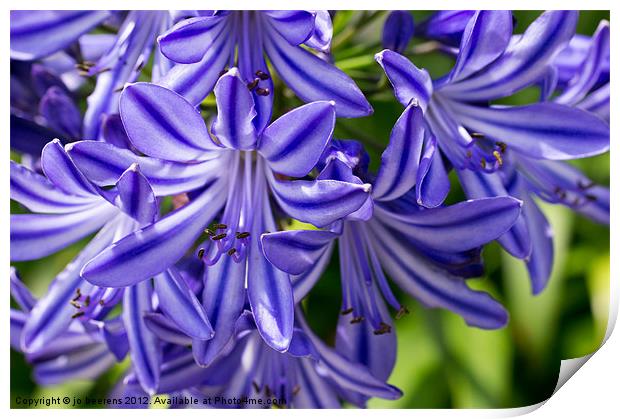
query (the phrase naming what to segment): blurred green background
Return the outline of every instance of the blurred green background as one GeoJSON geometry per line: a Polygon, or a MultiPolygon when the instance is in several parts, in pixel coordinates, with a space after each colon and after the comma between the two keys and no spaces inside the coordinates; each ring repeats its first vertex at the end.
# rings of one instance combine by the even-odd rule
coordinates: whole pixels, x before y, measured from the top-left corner
{"type": "MultiPolygon", "coordinates": [[[[486,277],[470,281],[471,285],[488,291],[505,304],[510,314],[509,325],[501,330],[487,331],[468,327],[461,318],[447,311],[426,309],[404,294],[396,295],[410,310],[411,314],[395,321],[398,344],[397,363],[389,382],[403,390],[404,396],[398,401],[370,400],[369,408],[493,408],[526,406],[549,398],[556,384],[561,360],[585,355],[599,348],[606,329],[609,301],[609,229],[574,214],[564,207],[541,204],[555,232],[555,264],[549,287],[538,296],[531,296],[529,280],[524,264],[508,255],[494,242],[485,249],[486,277]]],[[[334,18],[333,52],[336,65],[352,76],[368,96],[375,110],[374,116],[352,120],[338,120],[336,134],[338,138],[354,138],[365,142],[375,167],[394,123],[402,111],[373,56],[382,49],[380,43],[385,12],[339,11],[334,18]]],[[[30,368],[21,354],[11,350],[11,404],[17,396],[28,397],[67,395],[102,397],[108,393],[128,364],[126,360],[94,382],[74,382],[59,386],[42,388],[32,381],[30,368]]],[[[325,274],[306,301],[309,321],[316,332],[328,342],[332,342],[340,305],[340,291],[338,261],[335,257],[325,274]]],[[[82,242],[42,260],[14,264],[36,297],[43,295],[52,279],[83,246],[82,242]]],[[[444,75],[452,65],[451,59],[436,53],[412,54],[423,40],[413,39],[407,53],[416,65],[427,69],[433,77],[444,75]]],[[[594,181],[609,186],[609,154],[575,162],[594,181]]],[[[601,19],[609,19],[609,12],[582,11],[577,32],[591,35],[601,19]]],[[[280,83],[276,88],[275,117],[300,102],[280,83]]],[[[521,32],[541,13],[536,11],[516,11],[516,32],[521,32]]],[[[536,89],[528,89],[502,102],[517,104],[537,101],[536,89]]],[[[449,200],[453,202],[463,198],[455,182],[449,200]]],[[[213,97],[202,104],[206,115],[213,110],[213,97]]],[[[431,12],[412,12],[417,23],[431,12]]]]}

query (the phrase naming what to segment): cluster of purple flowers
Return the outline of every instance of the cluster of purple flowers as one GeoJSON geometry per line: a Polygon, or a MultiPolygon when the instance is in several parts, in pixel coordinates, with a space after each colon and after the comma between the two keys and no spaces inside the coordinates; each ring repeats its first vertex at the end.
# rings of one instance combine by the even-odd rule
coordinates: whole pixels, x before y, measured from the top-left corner
{"type": "Polygon", "coordinates": [[[609,23],[603,21],[592,38],[575,34],[577,11],[545,11],[523,34],[514,34],[510,11],[443,11],[416,26],[409,11],[389,12],[381,35],[385,49],[375,55],[404,110],[394,125],[377,171],[369,170],[369,157],[360,141],[333,138],[337,119],[368,116],[374,110],[352,78],[331,63],[332,22],[328,11],[129,11],[20,11],[11,13],[11,147],[22,156],[20,163],[11,161],[11,197],[23,210],[11,215],[11,261],[41,259],[89,236],[87,245],[55,278],[44,296],[36,300],[11,267],[11,293],[20,309],[11,309],[11,346],[25,354],[42,386],[82,378],[93,379],[128,356],[131,366],[114,390],[115,396],[167,394],[182,396],[264,397],[284,400],[288,407],[340,407],[343,401],[362,407],[370,397],[399,398],[402,392],[387,383],[397,356],[393,320],[409,312],[392,290],[390,281],[426,306],[447,309],[461,316],[469,326],[496,329],[508,323],[508,311],[488,293],[470,288],[466,279],[482,275],[481,247],[494,240],[527,264],[534,294],[544,290],[553,264],[552,231],[534,198],[566,206],[598,222],[609,223],[609,189],[597,185],[565,160],[589,157],[609,150],[609,23]],[[342,302],[334,345],[324,343],[305,322],[303,302],[338,249],[342,302]],[[431,41],[439,51],[455,58],[450,73],[435,80],[406,55],[413,35],[431,41]],[[498,105],[495,101],[530,87],[540,88],[540,101],[522,106],[498,105]],[[303,104],[274,118],[278,90],[292,92],[303,104]],[[455,174],[468,200],[447,206],[451,170],[455,174]],[[305,230],[290,230],[288,219],[308,224],[305,230]],[[206,99],[217,106],[213,113],[201,107],[206,99]]]}

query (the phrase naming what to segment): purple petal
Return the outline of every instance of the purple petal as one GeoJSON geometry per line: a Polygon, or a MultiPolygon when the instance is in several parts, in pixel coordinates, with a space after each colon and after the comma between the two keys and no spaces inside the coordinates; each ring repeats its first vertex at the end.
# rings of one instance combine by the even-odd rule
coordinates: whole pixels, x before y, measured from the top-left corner
{"type": "Polygon", "coordinates": [[[473,249],[494,240],[510,229],[519,216],[522,202],[510,197],[497,197],[472,200],[445,207],[433,208],[404,215],[387,212],[381,208],[376,209],[377,214],[385,224],[401,232],[414,241],[420,243],[426,247],[444,252],[458,252],[473,249]]]}
{"type": "Polygon", "coordinates": [[[221,144],[230,149],[243,150],[249,150],[254,149],[257,139],[253,120],[256,116],[256,112],[252,95],[241,78],[237,69],[234,68],[230,70],[219,79],[214,89],[217,105],[217,118],[213,124],[211,130],[213,134],[221,144]]]}
{"type": "Polygon", "coordinates": [[[126,289],[123,298],[123,308],[122,317],[129,342],[132,364],[143,390],[152,395],[158,391],[162,356],[160,342],[150,330],[145,326],[144,313],[152,310],[152,293],[151,284],[147,282],[141,282],[126,289]]]}
{"type": "Polygon", "coordinates": [[[134,163],[122,174],[116,185],[118,190],[120,203],[119,207],[142,225],[145,225],[154,222],[159,212],[159,208],[154,194],[147,179],[141,173],[138,165],[134,163]]]}
{"type": "Polygon", "coordinates": [[[527,223],[527,227],[532,241],[532,252],[527,264],[527,268],[529,273],[532,286],[532,293],[536,295],[542,292],[546,286],[550,278],[553,266],[554,255],[553,242],[553,231],[546,218],[542,212],[531,198],[528,197],[524,199],[524,217],[527,223]]]}
{"type": "Polygon", "coordinates": [[[419,69],[407,58],[395,52],[389,50],[385,50],[375,55],[375,59],[383,69],[394,89],[395,95],[402,105],[407,107],[414,98],[420,107],[425,111],[430,100],[433,90],[432,81],[427,71],[423,69],[419,69]]]}
{"type": "Polygon", "coordinates": [[[86,209],[99,201],[100,198],[95,196],[80,196],[68,194],[64,191],[59,189],[50,182],[45,177],[38,174],[17,163],[10,161],[10,195],[11,199],[16,201],[23,205],[31,211],[42,213],[63,213],[74,212],[86,209]]]}
{"type": "Polygon", "coordinates": [[[314,13],[302,10],[273,10],[261,12],[268,17],[267,24],[271,25],[277,32],[291,44],[295,46],[304,43],[313,33],[315,22],[315,18],[314,13]]]}
{"type": "Polygon", "coordinates": [[[448,195],[450,188],[450,181],[438,146],[434,137],[431,137],[425,142],[423,154],[419,164],[416,177],[416,202],[420,205],[430,208],[436,207],[442,204],[448,195]]]}
{"type": "Polygon", "coordinates": [[[40,97],[44,96],[48,90],[53,87],[60,90],[61,92],[70,97],[70,91],[60,77],[59,77],[50,69],[44,65],[36,63],[33,63],[31,69],[31,75],[33,88],[40,97]]]}
{"type": "Polygon", "coordinates": [[[48,128],[27,119],[19,117],[11,113],[10,118],[10,147],[18,151],[32,155],[39,156],[44,146],[51,140],[63,136],[58,133],[48,128]]]}
{"type": "Polygon", "coordinates": [[[327,247],[323,253],[312,267],[301,275],[291,276],[291,280],[293,285],[293,290],[294,300],[296,304],[303,300],[320,278],[330,262],[335,243],[333,240],[327,247]]]}
{"type": "Polygon", "coordinates": [[[603,20],[599,25],[592,39],[591,45],[577,75],[571,80],[569,85],[560,96],[553,100],[557,103],[573,105],[586,96],[588,92],[592,89],[599,79],[609,61],[610,45],[610,35],[609,22],[603,20]]]}
{"type": "Polygon", "coordinates": [[[303,180],[287,181],[282,181],[275,179],[272,174],[270,178],[271,189],[278,203],[288,215],[301,221],[310,223],[318,227],[323,227],[354,212],[366,202],[371,186],[367,184],[356,184],[332,180],[323,180],[307,181],[303,180]]]}
{"type": "Polygon", "coordinates": [[[32,295],[29,290],[22,281],[14,267],[10,267],[10,292],[12,297],[17,303],[24,312],[29,312],[36,303],[36,299],[32,295]]]}
{"type": "Polygon", "coordinates": [[[297,108],[283,115],[267,127],[260,139],[258,150],[267,160],[274,171],[292,177],[302,177],[307,175],[316,164],[330,140],[335,125],[335,114],[333,102],[322,102],[310,103],[297,108]]]}
{"type": "Polygon", "coordinates": [[[447,44],[455,47],[459,46],[463,32],[468,23],[475,12],[474,10],[443,10],[435,13],[418,27],[420,32],[423,33],[426,38],[440,41],[447,44]]]}
{"type": "Polygon", "coordinates": [[[582,101],[578,105],[579,108],[583,109],[596,114],[609,123],[610,117],[610,84],[608,83],[591,93],[582,101]]]}
{"type": "Polygon", "coordinates": [[[107,143],[96,141],[80,141],[67,145],[67,151],[78,166],[88,177],[92,182],[100,186],[114,185],[127,168],[134,163],[138,164],[142,174],[146,177],[157,196],[170,195],[187,192],[204,186],[220,174],[216,171],[222,162],[216,159],[200,163],[184,163],[172,162],[149,157],[139,156],[128,150],[119,148],[107,143]]]}
{"type": "MultiPolygon", "coordinates": [[[[462,171],[457,171],[458,176],[466,196],[470,199],[475,199],[493,197],[510,196],[503,183],[500,176],[497,172],[493,173],[486,173],[464,170],[462,171]]],[[[523,212],[512,227],[504,234],[497,239],[505,250],[515,257],[522,259],[526,258],[531,255],[532,249],[532,244],[529,230],[527,227],[525,218],[523,212]]]]}
{"type": "Polygon", "coordinates": [[[223,69],[227,65],[234,50],[236,37],[230,35],[230,27],[220,33],[206,53],[200,62],[192,64],[179,64],[174,66],[163,78],[158,81],[159,84],[178,93],[191,103],[197,105],[201,103],[213,89],[223,69]]]}
{"type": "Polygon", "coordinates": [[[372,113],[372,108],[360,90],[351,78],[339,69],[300,47],[290,45],[288,41],[272,28],[267,28],[264,46],[266,52],[279,75],[301,100],[308,102],[320,100],[332,100],[336,103],[335,107],[337,116],[349,118],[365,116],[372,113]]]}
{"type": "Polygon", "coordinates": [[[112,352],[118,362],[122,362],[129,351],[129,344],[127,334],[121,317],[120,316],[113,319],[104,321],[99,323],[100,331],[107,346],[110,352],[112,352]]]}
{"type": "Polygon", "coordinates": [[[97,230],[114,216],[118,211],[114,206],[105,203],[93,205],[77,212],[62,214],[11,214],[11,228],[10,244],[11,260],[20,261],[38,259],[51,254],[88,235],[97,230]]]}
{"type": "Polygon", "coordinates": [[[222,192],[222,185],[218,183],[205,190],[193,201],[156,222],[123,238],[106,249],[84,266],[81,275],[90,282],[109,287],[122,287],[138,283],[162,272],[177,262],[200,235],[205,227],[219,211],[225,198],[222,192]],[[174,236],[174,240],[169,239],[174,236]]]}
{"type": "Polygon", "coordinates": [[[202,366],[210,365],[222,351],[233,335],[234,327],[242,312],[245,300],[245,286],[246,268],[245,261],[237,263],[230,257],[222,257],[215,265],[207,267],[204,273],[204,288],[202,298],[207,315],[211,322],[215,331],[215,336],[210,341],[194,341],[192,350],[197,363],[202,366]]]}
{"type": "Polygon", "coordinates": [[[60,88],[54,86],[49,88],[41,99],[39,106],[39,113],[45,118],[47,125],[52,129],[61,133],[69,139],[78,139],[80,135],[82,120],[82,116],[79,109],[70,96],[60,88]]]}
{"type": "Polygon", "coordinates": [[[177,63],[189,64],[199,62],[210,49],[216,47],[214,44],[223,31],[228,32],[230,28],[226,20],[219,17],[195,17],[182,20],[162,35],[158,37],[158,41],[162,54],[171,60],[177,63]]]}
{"type": "Polygon", "coordinates": [[[26,352],[36,352],[46,347],[68,329],[76,310],[69,302],[76,296],[76,288],[80,288],[83,295],[87,295],[92,286],[86,282],[80,277],[79,272],[84,264],[108,245],[112,241],[115,231],[114,225],[110,224],[103,229],[78,255],[62,272],[57,275],[44,297],[39,300],[32,310],[24,328],[21,347],[26,352]]]}
{"type": "Polygon", "coordinates": [[[119,114],[111,114],[104,117],[101,128],[104,141],[117,147],[125,149],[135,150],[128,137],[119,114]]]}
{"type": "Polygon", "coordinates": [[[533,158],[539,159],[562,160],[587,157],[603,153],[609,149],[609,126],[599,118],[587,112],[554,103],[541,103],[516,107],[491,107],[485,108],[453,102],[452,110],[458,114],[458,119],[470,130],[480,132],[496,141],[504,142],[508,147],[533,158]]]}
{"type": "Polygon", "coordinates": [[[116,359],[104,344],[95,344],[84,347],[77,351],[47,360],[36,364],[34,368],[34,378],[37,383],[42,386],[50,386],[76,380],[94,380],[114,365],[116,359]]]}
{"type": "Polygon", "coordinates": [[[187,101],[175,92],[154,84],[146,83],[137,83],[126,87],[121,95],[119,106],[121,117],[128,136],[131,142],[135,147],[149,156],[174,161],[204,160],[205,153],[216,148],[211,140],[206,126],[199,112],[187,101]]]}
{"type": "Polygon", "coordinates": [[[87,11],[83,10],[73,11],[13,10],[10,17],[11,51],[11,58],[21,60],[34,60],[45,56],[62,49],[78,39],[78,37],[91,29],[109,16],[109,11],[87,11]]]}
{"type": "Polygon", "coordinates": [[[43,150],[41,158],[41,165],[44,173],[51,182],[59,188],[70,194],[90,197],[97,194],[94,188],[75,165],[63,147],[59,140],[55,139],[46,145],[43,150]]]}
{"type": "Polygon", "coordinates": [[[262,248],[266,258],[277,268],[287,273],[294,275],[299,275],[304,273],[313,267],[321,257],[327,249],[329,245],[338,235],[329,231],[311,230],[290,230],[264,234],[261,237],[262,248]]]}
{"type": "Polygon", "coordinates": [[[398,198],[414,187],[416,180],[422,151],[424,136],[424,120],[421,108],[412,102],[405,110],[396,123],[390,135],[390,143],[381,156],[381,165],[374,183],[372,195],[375,200],[383,200],[388,201],[398,198]]]}
{"type": "Polygon", "coordinates": [[[172,267],[156,276],[154,280],[155,288],[159,300],[160,308],[165,315],[176,323],[177,327],[186,334],[194,338],[204,340],[213,338],[213,331],[206,312],[181,275],[177,271],[172,267]]]}
{"type": "Polygon", "coordinates": [[[390,12],[384,24],[382,38],[382,42],[383,48],[391,50],[402,54],[406,49],[414,33],[414,21],[413,17],[409,11],[396,10],[391,12],[390,12]]]}
{"type": "Polygon", "coordinates": [[[177,324],[164,315],[157,313],[146,313],[144,317],[145,323],[149,330],[155,334],[161,340],[183,346],[190,346],[192,343],[192,339],[188,336],[179,330],[177,324]]]}
{"type": "Polygon", "coordinates": [[[252,235],[257,238],[251,241],[251,245],[248,255],[248,279],[247,284],[248,298],[258,330],[264,341],[276,351],[283,352],[288,349],[293,335],[294,311],[293,293],[289,275],[277,269],[265,258],[261,243],[258,238],[263,231],[277,230],[269,208],[267,200],[263,213],[265,220],[254,223],[252,235]]]}
{"type": "Polygon", "coordinates": [[[457,277],[442,269],[420,254],[393,230],[388,230],[374,222],[371,225],[376,242],[375,250],[388,274],[401,288],[429,307],[441,307],[461,315],[469,325],[487,329],[496,329],[504,326],[508,320],[508,314],[502,306],[485,292],[476,291],[469,288],[463,278],[457,277]]]}
{"type": "Polygon", "coordinates": [[[568,42],[574,34],[578,16],[578,11],[549,11],[544,13],[530,25],[524,34],[516,42],[512,42],[506,50],[504,54],[483,70],[469,78],[442,88],[442,92],[452,97],[467,101],[485,101],[508,96],[517,91],[540,80],[547,68],[547,65],[568,42]]]}
{"type": "Polygon", "coordinates": [[[452,82],[464,79],[485,67],[499,57],[506,49],[511,39],[513,27],[512,12],[505,10],[497,11],[477,11],[468,23],[464,31],[455,65],[449,76],[452,82]]]}
{"type": "Polygon", "coordinates": [[[331,16],[327,10],[316,10],[313,33],[311,37],[305,41],[305,44],[310,47],[323,52],[328,52],[330,48],[333,30],[331,16]]]}

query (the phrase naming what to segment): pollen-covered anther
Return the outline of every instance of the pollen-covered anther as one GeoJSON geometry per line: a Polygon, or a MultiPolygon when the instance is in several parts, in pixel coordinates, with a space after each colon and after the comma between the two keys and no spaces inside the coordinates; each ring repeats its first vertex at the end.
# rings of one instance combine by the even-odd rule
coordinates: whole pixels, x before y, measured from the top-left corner
{"type": "Polygon", "coordinates": [[[381,322],[380,325],[379,329],[374,330],[373,333],[376,335],[381,335],[392,332],[391,331],[391,326],[385,323],[381,322]]]}
{"type": "Polygon", "coordinates": [[[72,300],[72,301],[76,301],[80,299],[81,297],[81,293],[80,288],[77,288],[76,291],[76,295],[72,300]]]}
{"type": "Polygon", "coordinates": [[[406,315],[408,315],[410,312],[408,308],[402,305],[396,314],[395,318],[398,320],[399,319],[406,315]]]}
{"type": "Polygon", "coordinates": [[[342,316],[343,315],[347,315],[353,312],[353,308],[348,308],[341,311],[342,316]]]}
{"type": "Polygon", "coordinates": [[[78,318],[84,315],[85,315],[85,313],[81,311],[79,312],[77,312],[70,317],[73,319],[78,318]]]}
{"type": "Polygon", "coordinates": [[[357,316],[359,317],[354,317],[350,322],[351,324],[355,324],[360,323],[365,319],[363,316],[357,316]]]}
{"type": "Polygon", "coordinates": [[[69,303],[74,307],[78,309],[82,308],[81,307],[81,304],[78,302],[73,300],[72,299],[69,303]]]}
{"type": "Polygon", "coordinates": [[[214,236],[212,238],[213,241],[218,241],[224,239],[227,235],[226,233],[222,233],[214,236]]]}
{"type": "Polygon", "coordinates": [[[486,167],[486,163],[487,163],[485,159],[483,158],[481,158],[480,163],[481,166],[484,170],[486,167]]]}
{"type": "Polygon", "coordinates": [[[270,78],[269,74],[266,73],[261,70],[257,70],[255,73],[257,77],[261,80],[267,80],[270,78]]]}
{"type": "Polygon", "coordinates": [[[507,144],[503,142],[496,142],[495,144],[499,147],[502,154],[505,154],[507,148],[507,144]]]}
{"type": "Polygon", "coordinates": [[[87,307],[90,305],[90,299],[91,299],[90,295],[87,295],[84,301],[84,306],[87,307]]]}
{"type": "Polygon", "coordinates": [[[485,135],[481,133],[477,132],[473,132],[469,135],[473,138],[482,139],[480,138],[485,138],[485,135]]]}
{"type": "Polygon", "coordinates": [[[209,236],[214,236],[215,234],[211,229],[207,228],[203,231],[209,236]]]}
{"type": "Polygon", "coordinates": [[[260,96],[267,96],[270,94],[270,90],[267,88],[256,88],[255,92],[260,96]]]}
{"type": "Polygon", "coordinates": [[[230,256],[232,256],[237,252],[236,248],[231,248],[233,249],[231,249],[226,253],[230,256]]]}
{"type": "Polygon", "coordinates": [[[236,238],[238,239],[242,239],[246,238],[250,236],[250,233],[248,232],[237,232],[236,234],[236,238]]]}
{"type": "Polygon", "coordinates": [[[229,227],[225,224],[219,223],[217,223],[213,225],[213,229],[214,228],[219,230],[220,229],[226,229],[229,227]]]}
{"type": "Polygon", "coordinates": [[[250,91],[254,90],[257,86],[260,80],[257,78],[256,78],[251,82],[247,83],[247,87],[250,91]]]}
{"type": "Polygon", "coordinates": [[[205,253],[205,249],[204,248],[200,248],[198,251],[197,255],[199,259],[202,259],[203,258],[205,253]]]}
{"type": "Polygon", "coordinates": [[[498,150],[494,150],[496,151],[493,151],[493,155],[500,166],[503,165],[503,160],[501,155],[499,151],[498,150]]]}

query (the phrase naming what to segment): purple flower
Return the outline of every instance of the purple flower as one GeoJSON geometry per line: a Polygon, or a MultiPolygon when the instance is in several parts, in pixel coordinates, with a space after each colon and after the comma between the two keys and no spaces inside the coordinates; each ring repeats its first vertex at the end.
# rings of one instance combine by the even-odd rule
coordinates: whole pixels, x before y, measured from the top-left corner
{"type": "MultiPolygon", "coordinates": [[[[548,278],[552,262],[550,228],[537,208],[528,210],[530,201],[519,191],[521,179],[534,179],[546,196],[559,195],[561,202],[587,213],[604,213],[609,199],[604,187],[592,190],[591,182],[570,168],[555,161],[592,156],[609,150],[609,126],[591,113],[562,104],[546,102],[522,106],[487,105],[490,101],[507,96],[537,83],[545,77],[554,57],[563,49],[574,34],[577,12],[555,11],[543,13],[522,36],[512,36],[512,15],[505,11],[479,11],[472,16],[465,29],[454,67],[448,75],[432,82],[426,70],[419,69],[404,57],[390,51],[384,51],[376,56],[394,87],[396,96],[405,107],[413,100],[422,107],[429,132],[458,174],[467,196],[477,198],[508,195],[510,190],[525,202],[526,209],[513,228],[498,240],[510,254],[528,261],[534,292],[541,292],[548,278]],[[580,197],[568,200],[567,188],[580,197]]],[[[438,205],[447,194],[449,185],[444,168],[438,158],[431,166],[438,165],[433,187],[426,188],[435,191],[434,199],[419,197],[418,202],[427,206],[438,205]]]]}
{"type": "Polygon", "coordinates": [[[238,66],[241,79],[251,88],[257,114],[254,124],[259,132],[268,124],[271,118],[274,86],[264,56],[266,55],[282,80],[305,102],[324,100],[334,100],[337,115],[344,117],[357,117],[370,115],[372,108],[351,78],[331,64],[303,48],[302,44],[320,51],[328,51],[331,38],[331,20],[327,11],[199,11],[199,16],[182,21],[158,39],[162,53],[177,64],[161,82],[162,85],[179,93],[195,105],[200,103],[212,90],[225,67],[238,66]]]}
{"type": "Polygon", "coordinates": [[[229,339],[245,300],[245,284],[247,275],[247,297],[257,320],[258,329],[269,345],[281,351],[286,350],[292,337],[293,317],[293,297],[288,274],[275,269],[263,256],[259,237],[264,232],[277,230],[270,202],[270,195],[287,215],[322,227],[358,209],[367,198],[369,186],[328,179],[310,180],[286,180],[306,176],[315,165],[331,137],[335,120],[333,102],[314,102],[288,112],[259,133],[253,124],[256,114],[253,97],[236,69],[232,69],[220,78],[215,88],[218,112],[210,133],[201,116],[190,103],[173,91],[157,85],[140,83],[127,87],[121,98],[121,116],[129,138],[136,148],[150,157],[140,157],[131,152],[100,142],[77,142],[70,150],[72,157],[94,182],[103,185],[112,184],[127,164],[138,162],[157,196],[190,193],[190,202],[156,222],[124,238],[102,252],[84,267],[81,275],[92,283],[109,287],[119,287],[135,284],[165,270],[181,258],[219,214],[221,218],[210,228],[204,245],[199,247],[198,256],[211,266],[206,270],[203,303],[216,331],[215,339],[195,344],[194,349],[198,362],[208,364],[229,339]]]}
{"type": "MultiPolygon", "coordinates": [[[[377,177],[367,172],[368,156],[356,142],[338,142],[327,158],[327,163],[320,175],[358,183],[369,182],[373,185],[372,194],[362,208],[326,230],[284,231],[262,235],[263,248],[269,260],[280,269],[296,277],[293,285],[297,300],[304,296],[317,280],[332,255],[334,240],[338,239],[343,299],[342,315],[352,314],[350,323],[368,322],[367,331],[379,336],[391,330],[391,324],[381,296],[401,315],[405,312],[390,289],[384,271],[403,289],[427,306],[446,308],[464,317],[468,324],[484,328],[502,327],[507,322],[507,312],[486,293],[470,289],[463,278],[477,274],[478,255],[476,248],[502,235],[511,227],[519,215],[521,203],[515,199],[506,197],[467,201],[452,206],[427,209],[415,204],[415,187],[419,187],[419,173],[425,171],[432,158],[428,152],[428,146],[421,108],[411,103],[397,122],[392,132],[389,146],[383,154],[377,177]]],[[[350,328],[343,335],[353,333],[350,328]]]]}
{"type": "MultiPolygon", "coordinates": [[[[148,183],[135,164],[121,174],[113,189],[105,191],[90,183],[74,164],[57,139],[44,148],[41,160],[42,169],[46,176],[39,175],[16,163],[11,162],[11,198],[35,213],[11,215],[11,259],[17,261],[37,259],[51,254],[96,231],[96,235],[54,280],[45,296],[35,304],[22,329],[20,347],[26,354],[37,353],[61,336],[74,325],[103,320],[122,299],[123,309],[122,320],[133,360],[144,388],[151,393],[157,390],[160,356],[159,344],[145,326],[142,314],[145,310],[152,310],[153,287],[147,281],[127,288],[97,286],[85,280],[79,273],[89,261],[112,243],[130,234],[141,226],[156,221],[159,205],[148,183]]],[[[156,273],[154,283],[160,309],[186,333],[198,339],[210,339],[214,334],[204,309],[176,268],[170,266],[156,273]]],[[[115,340],[110,343],[111,350],[115,350],[115,340]]]]}
{"type": "MultiPolygon", "coordinates": [[[[266,345],[257,330],[251,312],[244,312],[233,327],[233,339],[219,358],[206,368],[197,366],[190,351],[178,346],[170,346],[165,355],[165,360],[162,365],[161,392],[197,397],[201,401],[210,395],[212,404],[205,407],[258,407],[251,404],[217,402],[216,396],[240,400],[244,397],[276,400],[276,407],[309,408],[340,408],[342,399],[362,407],[370,396],[396,400],[402,393],[383,379],[377,378],[362,364],[350,360],[337,351],[325,345],[309,328],[303,318],[303,312],[298,308],[296,312],[296,323],[288,352],[281,353],[266,345]]],[[[139,389],[135,375],[131,372],[125,379],[119,394],[132,394],[139,389]]],[[[183,337],[171,331],[158,329],[159,336],[173,343],[180,343],[183,337]]]]}
{"type": "Polygon", "coordinates": [[[392,11],[389,14],[384,24],[382,42],[384,48],[392,50],[399,53],[403,53],[406,49],[410,41],[414,34],[414,21],[413,17],[409,11],[392,11]]]}

